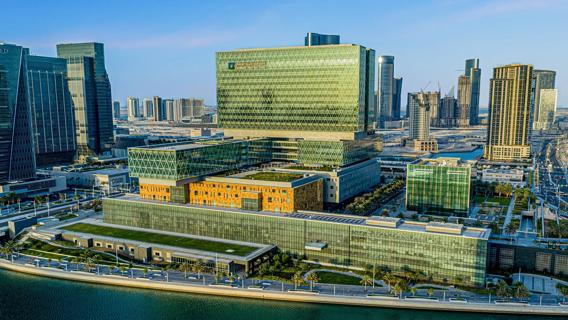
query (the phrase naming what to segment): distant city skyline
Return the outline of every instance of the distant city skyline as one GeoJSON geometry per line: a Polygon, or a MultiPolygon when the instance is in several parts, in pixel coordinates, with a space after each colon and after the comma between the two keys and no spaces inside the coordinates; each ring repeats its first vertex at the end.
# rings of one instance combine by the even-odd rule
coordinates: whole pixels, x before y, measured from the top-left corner
{"type": "MultiPolygon", "coordinates": [[[[564,76],[568,63],[563,57],[568,45],[562,42],[563,32],[562,25],[568,2],[552,0],[533,1],[527,0],[478,1],[468,0],[451,1],[408,1],[404,3],[356,1],[347,5],[343,2],[317,1],[306,3],[299,1],[286,1],[275,3],[253,1],[236,3],[225,1],[210,3],[173,1],[168,3],[160,3],[125,1],[97,5],[61,1],[51,6],[36,6],[32,3],[7,3],[3,6],[7,12],[25,12],[28,18],[23,20],[17,15],[8,15],[0,24],[4,30],[2,41],[30,48],[32,54],[56,57],[55,45],[59,43],[93,41],[105,43],[106,67],[112,87],[113,98],[125,106],[127,96],[150,97],[157,95],[164,97],[178,97],[191,96],[204,98],[207,105],[215,105],[215,52],[237,48],[303,45],[306,32],[341,35],[341,43],[356,43],[376,50],[377,55],[393,55],[397,61],[396,76],[404,77],[402,109],[406,107],[406,93],[418,91],[432,81],[427,91],[437,89],[438,80],[444,93],[457,84],[456,78],[463,73],[463,60],[471,58],[480,58],[483,70],[491,70],[496,66],[517,62],[531,64],[537,69],[557,70],[558,107],[568,107],[568,93],[562,89],[568,86],[568,77],[564,76]],[[78,10],[88,10],[91,14],[82,16],[72,13],[78,10]],[[534,39],[539,45],[525,46],[526,39],[534,39]],[[28,21],[43,21],[40,28],[28,21]],[[314,19],[313,12],[317,9],[319,19],[314,19]],[[45,22],[46,15],[55,17],[45,22]],[[127,15],[138,19],[123,19],[127,15]]],[[[482,73],[480,108],[485,109],[488,103],[489,73],[482,73]]]]}

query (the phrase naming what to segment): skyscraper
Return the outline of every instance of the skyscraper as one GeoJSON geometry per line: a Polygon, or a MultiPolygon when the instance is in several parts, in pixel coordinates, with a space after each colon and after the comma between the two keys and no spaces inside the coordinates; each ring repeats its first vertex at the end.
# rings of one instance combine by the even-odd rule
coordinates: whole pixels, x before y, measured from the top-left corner
{"type": "Polygon", "coordinates": [[[57,49],[58,57],[67,59],[68,83],[75,108],[75,116],[77,136],[77,148],[79,157],[98,155],[110,149],[113,141],[112,103],[110,82],[105,68],[104,47],[103,43],[84,43],[58,44],[57,49]]]}
{"type": "Polygon", "coordinates": [[[430,112],[430,126],[435,127],[436,127],[440,126],[439,122],[440,112],[440,96],[441,96],[439,91],[434,91],[432,92],[426,92],[424,93],[426,96],[428,100],[430,112]]]}
{"type": "Polygon", "coordinates": [[[128,120],[131,121],[141,116],[140,111],[139,99],[134,97],[127,97],[127,104],[128,120]]]}
{"type": "Polygon", "coordinates": [[[440,105],[438,119],[438,126],[441,127],[447,128],[456,127],[458,120],[458,114],[459,112],[458,107],[457,100],[454,96],[454,91],[453,86],[450,91],[445,97],[440,100],[440,105]]]}
{"type": "MultiPolygon", "coordinates": [[[[479,59],[469,59],[465,61],[465,76],[469,79],[468,83],[470,87],[467,91],[469,92],[469,98],[465,97],[466,92],[459,93],[460,88],[465,89],[465,88],[458,86],[458,101],[462,95],[462,101],[466,101],[469,100],[469,117],[470,125],[475,125],[479,124],[478,118],[479,114],[479,100],[480,90],[481,70],[479,67],[479,59]]],[[[464,85],[467,82],[463,82],[464,85]]]]}
{"type": "Polygon", "coordinates": [[[154,96],[152,99],[153,119],[155,121],[160,121],[164,120],[164,108],[162,98],[158,96],[154,96]]]}
{"type": "Polygon", "coordinates": [[[506,161],[526,159],[530,156],[530,146],[528,142],[529,137],[530,115],[531,83],[533,69],[532,65],[512,64],[494,68],[493,77],[490,81],[489,104],[489,121],[486,147],[484,153],[484,157],[491,161],[506,161]]]}
{"type": "Polygon", "coordinates": [[[554,93],[546,89],[555,89],[555,80],[556,72],[549,70],[533,70],[533,81],[531,89],[532,93],[531,98],[531,119],[532,129],[537,130],[544,129],[548,129],[554,120],[554,113],[556,110],[556,101],[555,93],[554,93]],[[543,109],[542,103],[543,99],[542,95],[544,91],[542,90],[547,90],[545,100],[546,104],[543,109]],[[551,115],[551,110],[552,112],[552,118],[551,115]]]}
{"type": "MultiPolygon", "coordinates": [[[[430,92],[426,93],[422,92],[418,92],[414,93],[408,93],[408,98],[407,113],[409,116],[409,139],[406,145],[416,150],[429,151],[437,150],[437,144],[436,140],[430,138],[430,104],[434,95],[430,92]]],[[[437,96],[439,97],[439,92],[437,96]]]]}
{"type": "Polygon", "coordinates": [[[0,43],[0,183],[15,179],[31,178],[35,176],[35,157],[32,133],[32,115],[28,92],[27,65],[28,49],[15,45],[0,43]]]}
{"type": "Polygon", "coordinates": [[[557,89],[541,89],[539,96],[539,104],[538,113],[533,126],[533,130],[546,130],[551,128],[554,123],[557,106],[557,89]]]}
{"type": "Polygon", "coordinates": [[[113,118],[116,119],[120,119],[120,102],[118,101],[113,101],[113,118]]]}
{"type": "Polygon", "coordinates": [[[28,56],[27,62],[28,78],[28,91],[31,105],[36,161],[39,166],[72,162],[76,151],[76,134],[74,110],[67,80],[67,64],[66,59],[37,56],[28,56]]]}
{"type": "Polygon", "coordinates": [[[393,103],[392,116],[393,120],[399,120],[401,117],[401,104],[402,86],[403,78],[401,77],[397,77],[399,78],[394,78],[394,83],[393,81],[394,86],[393,93],[393,103]]]}
{"type": "Polygon", "coordinates": [[[143,108],[142,117],[146,118],[147,119],[153,119],[153,102],[151,99],[145,98],[144,97],[143,104],[143,108]]]}
{"type": "Polygon", "coordinates": [[[340,44],[340,36],[338,35],[330,35],[308,32],[305,38],[305,46],[329,45],[340,44]]]}
{"type": "Polygon", "coordinates": [[[172,121],[174,120],[174,100],[172,99],[164,99],[163,102],[165,116],[163,119],[163,120],[172,121]]]}
{"type": "Polygon", "coordinates": [[[430,118],[430,112],[429,95],[426,93],[418,92],[416,93],[408,93],[408,104],[407,108],[409,116],[409,138],[412,140],[429,140],[430,118]]]}
{"type": "Polygon", "coordinates": [[[393,120],[393,102],[395,85],[394,82],[394,57],[382,55],[377,58],[378,74],[378,85],[375,104],[375,111],[377,127],[384,128],[384,122],[393,120]]]}
{"type": "Polygon", "coordinates": [[[471,84],[471,78],[462,74],[458,79],[458,95],[457,99],[458,109],[458,127],[466,127],[470,126],[470,108],[472,95],[471,94],[472,85],[471,84]]]}

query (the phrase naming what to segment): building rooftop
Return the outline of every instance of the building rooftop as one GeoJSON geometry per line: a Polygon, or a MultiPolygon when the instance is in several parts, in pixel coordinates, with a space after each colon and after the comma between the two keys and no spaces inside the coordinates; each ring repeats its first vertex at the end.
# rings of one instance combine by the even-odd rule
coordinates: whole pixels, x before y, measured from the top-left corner
{"type": "Polygon", "coordinates": [[[286,214],[263,211],[249,211],[231,208],[225,208],[187,204],[181,204],[165,202],[140,198],[138,194],[128,194],[114,199],[117,199],[136,202],[152,203],[170,206],[187,207],[198,208],[206,210],[220,210],[233,212],[241,214],[249,214],[294,219],[311,220],[329,223],[334,223],[355,225],[373,227],[387,229],[396,229],[401,231],[416,232],[423,232],[449,235],[488,240],[490,235],[491,230],[485,228],[465,227],[461,225],[447,223],[443,224],[433,222],[427,223],[410,221],[394,218],[368,217],[364,217],[340,214],[336,214],[308,211],[299,211],[294,213],[286,214]],[[382,220],[386,221],[384,225],[375,222],[382,220]],[[456,229],[461,229],[460,233],[455,232],[456,229]],[[391,226],[396,223],[396,227],[391,226]]]}
{"type": "Polygon", "coordinates": [[[470,167],[470,164],[461,160],[461,158],[453,157],[441,157],[439,158],[435,158],[423,159],[418,163],[416,164],[421,165],[437,166],[450,167],[470,167]]]}

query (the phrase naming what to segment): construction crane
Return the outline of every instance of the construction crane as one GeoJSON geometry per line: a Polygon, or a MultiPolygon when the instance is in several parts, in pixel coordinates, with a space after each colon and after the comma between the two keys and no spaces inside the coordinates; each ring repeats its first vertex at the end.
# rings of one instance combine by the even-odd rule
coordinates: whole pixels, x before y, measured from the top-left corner
{"type": "Polygon", "coordinates": [[[428,87],[430,85],[432,81],[429,81],[424,88],[421,88],[421,92],[424,92],[428,87]]]}

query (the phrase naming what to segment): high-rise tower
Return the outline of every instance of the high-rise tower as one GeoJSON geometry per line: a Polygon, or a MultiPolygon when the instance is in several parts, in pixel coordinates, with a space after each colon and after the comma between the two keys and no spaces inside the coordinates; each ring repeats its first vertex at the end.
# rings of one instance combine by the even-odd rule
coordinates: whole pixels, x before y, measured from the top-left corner
{"type": "Polygon", "coordinates": [[[141,116],[140,111],[139,99],[134,97],[127,97],[127,104],[128,120],[131,121],[141,116]]]}
{"type": "Polygon", "coordinates": [[[531,83],[533,71],[532,65],[512,64],[494,68],[493,77],[490,81],[489,104],[489,121],[486,147],[484,153],[484,157],[491,161],[506,161],[521,160],[530,157],[530,146],[528,142],[530,131],[530,115],[531,83]]]}
{"type": "MultiPolygon", "coordinates": [[[[430,112],[430,106],[432,99],[432,93],[415,92],[417,93],[408,93],[407,113],[409,116],[409,139],[406,145],[416,150],[427,151],[432,151],[437,150],[437,144],[436,140],[430,138],[430,123],[431,119],[430,112]]],[[[437,96],[439,97],[439,92],[437,96]]]]}
{"type": "Polygon", "coordinates": [[[105,68],[104,47],[102,43],[89,42],[91,43],[81,43],[61,44],[57,45],[57,51],[58,57],[66,59],[68,68],[68,82],[75,109],[78,154],[79,158],[97,155],[110,150],[113,142],[113,130],[111,88],[109,78],[105,68]]]}
{"type": "Polygon", "coordinates": [[[33,128],[36,159],[38,166],[66,163],[72,162],[76,151],[76,134],[74,108],[67,80],[67,63],[66,59],[30,55],[27,60],[28,80],[28,89],[33,117],[33,128]]]}
{"type": "MultiPolygon", "coordinates": [[[[464,76],[469,80],[461,80],[464,86],[467,82],[468,88],[459,85],[460,80],[458,80],[458,101],[468,101],[469,117],[469,125],[475,125],[479,124],[478,118],[479,116],[479,102],[480,90],[481,70],[479,67],[479,59],[469,59],[465,61],[465,72],[464,76]],[[460,93],[460,89],[465,91],[460,93]]],[[[457,102],[461,105],[465,108],[462,102],[457,102]]]]}
{"type": "Polygon", "coordinates": [[[0,43],[0,183],[11,180],[35,177],[35,158],[32,134],[32,114],[29,99],[27,77],[27,65],[28,49],[15,45],[0,43]]]}
{"type": "Polygon", "coordinates": [[[377,58],[378,87],[377,89],[375,105],[375,112],[377,127],[384,128],[384,122],[393,120],[393,102],[395,85],[394,80],[394,57],[382,55],[377,58]]]}
{"type": "Polygon", "coordinates": [[[340,44],[340,36],[338,35],[330,35],[308,32],[305,38],[305,46],[309,46],[328,45],[340,44]]]}
{"type": "Polygon", "coordinates": [[[555,80],[556,72],[549,70],[533,70],[533,79],[531,91],[532,91],[531,98],[531,119],[532,129],[536,130],[547,129],[551,126],[554,121],[554,115],[556,111],[556,99],[555,80]]]}

